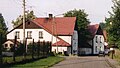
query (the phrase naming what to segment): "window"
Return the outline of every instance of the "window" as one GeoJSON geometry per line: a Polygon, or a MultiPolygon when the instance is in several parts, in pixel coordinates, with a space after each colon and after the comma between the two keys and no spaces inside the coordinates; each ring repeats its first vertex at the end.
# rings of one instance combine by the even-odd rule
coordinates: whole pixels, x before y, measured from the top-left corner
{"type": "Polygon", "coordinates": [[[10,44],[10,47],[13,47],[13,44],[10,44]]]}
{"type": "Polygon", "coordinates": [[[41,31],[39,31],[39,38],[43,38],[43,32],[41,31]]]}
{"type": "Polygon", "coordinates": [[[100,36],[100,43],[102,43],[101,38],[100,36]]]}
{"type": "Polygon", "coordinates": [[[15,32],[15,36],[17,36],[17,39],[20,39],[20,33],[21,32],[17,31],[15,32]]]}
{"type": "Polygon", "coordinates": [[[97,53],[97,46],[95,46],[95,50],[97,53]]]}
{"type": "Polygon", "coordinates": [[[32,31],[27,31],[27,39],[32,39],[32,31]]]}
{"type": "Polygon", "coordinates": [[[97,35],[96,38],[96,43],[98,43],[97,39],[97,35]]]}
{"type": "Polygon", "coordinates": [[[5,44],[5,48],[8,47],[8,44],[5,44]]]}

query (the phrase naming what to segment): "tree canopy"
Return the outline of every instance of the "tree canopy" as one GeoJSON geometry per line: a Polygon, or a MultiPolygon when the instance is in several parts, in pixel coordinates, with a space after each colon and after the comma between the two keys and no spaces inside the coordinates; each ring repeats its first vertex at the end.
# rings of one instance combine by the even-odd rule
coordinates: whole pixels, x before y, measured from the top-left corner
{"type": "MultiPolygon", "coordinates": [[[[33,11],[27,11],[27,13],[25,15],[25,19],[28,20],[32,20],[36,18],[36,16],[35,16],[33,11]]],[[[21,24],[23,20],[23,16],[22,15],[18,15],[20,16],[15,20],[12,21],[13,27],[15,27],[20,24],[21,24]]]]}
{"type": "Polygon", "coordinates": [[[87,42],[88,38],[90,38],[90,33],[87,29],[88,25],[90,24],[89,19],[87,19],[88,14],[86,14],[84,10],[78,9],[80,10],[73,9],[75,10],[71,10],[64,14],[65,17],[76,17],[77,20],[76,21],[78,32],[78,37],[79,45],[82,45],[87,42]]]}
{"type": "Polygon", "coordinates": [[[5,34],[6,34],[8,28],[7,27],[5,23],[5,21],[1,13],[0,14],[0,33],[5,34]]]}
{"type": "Polygon", "coordinates": [[[108,34],[108,40],[109,44],[113,44],[118,46],[120,49],[120,1],[114,0],[113,1],[114,6],[112,8],[112,12],[108,12],[110,13],[110,18],[108,18],[106,19],[106,23],[107,27],[106,27],[108,34]]]}
{"type": "Polygon", "coordinates": [[[77,19],[78,30],[84,29],[87,28],[88,24],[90,23],[89,20],[90,19],[87,19],[88,14],[85,13],[84,10],[82,10],[78,9],[80,10],[73,9],[75,10],[71,10],[64,14],[65,17],[76,17],[77,19]]]}
{"type": "MultiPolygon", "coordinates": [[[[7,29],[8,29],[5,23],[5,21],[1,13],[0,14],[0,34],[2,34],[2,38],[3,42],[5,41],[6,37],[7,29]]],[[[0,40],[0,42],[1,42],[1,41],[0,40]]]]}

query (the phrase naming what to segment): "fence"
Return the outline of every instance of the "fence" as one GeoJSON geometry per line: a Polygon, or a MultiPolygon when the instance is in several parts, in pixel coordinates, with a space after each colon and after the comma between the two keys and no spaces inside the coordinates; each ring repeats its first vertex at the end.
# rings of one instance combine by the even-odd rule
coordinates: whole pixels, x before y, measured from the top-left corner
{"type": "MultiPolygon", "coordinates": [[[[51,51],[51,42],[47,42],[43,41],[42,42],[38,41],[39,42],[34,42],[34,38],[32,42],[33,43],[28,44],[27,46],[22,44],[17,45],[19,44],[17,44],[17,40],[15,36],[14,43],[14,44],[9,51],[6,51],[5,48],[1,47],[3,46],[1,42],[0,43],[0,64],[4,65],[2,64],[8,64],[19,63],[19,62],[23,63],[34,60],[45,57],[47,57],[51,51]]],[[[1,34],[0,36],[0,41],[2,41],[1,34]]]]}

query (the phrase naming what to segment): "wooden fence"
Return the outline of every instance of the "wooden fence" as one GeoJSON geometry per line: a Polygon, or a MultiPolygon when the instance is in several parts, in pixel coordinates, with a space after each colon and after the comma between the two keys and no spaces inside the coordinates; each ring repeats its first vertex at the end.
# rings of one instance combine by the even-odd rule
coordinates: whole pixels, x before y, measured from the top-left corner
{"type": "Polygon", "coordinates": [[[1,36],[3,35],[0,35],[0,65],[8,64],[19,63],[19,62],[24,63],[29,61],[34,60],[45,57],[49,56],[49,54],[51,51],[51,42],[41,41],[43,42],[37,41],[39,42],[34,42],[34,38],[32,42],[33,43],[27,44],[29,45],[24,45],[22,44],[18,45],[17,44],[16,41],[17,43],[17,40],[15,36],[14,42],[14,46],[12,47],[11,48],[9,52],[2,52],[6,50],[3,50],[3,46],[1,42],[2,41],[2,37],[1,36]],[[6,56],[2,54],[4,53],[9,53],[6,55],[11,54],[13,55],[10,56],[6,56]],[[16,45],[18,46],[16,48],[16,45]]]}

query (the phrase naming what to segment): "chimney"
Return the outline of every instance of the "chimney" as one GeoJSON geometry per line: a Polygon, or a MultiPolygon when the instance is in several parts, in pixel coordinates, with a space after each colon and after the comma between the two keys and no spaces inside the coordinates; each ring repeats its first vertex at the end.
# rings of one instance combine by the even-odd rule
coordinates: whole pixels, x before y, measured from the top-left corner
{"type": "Polygon", "coordinates": [[[49,14],[49,17],[50,19],[54,17],[53,16],[52,14],[49,14]]]}

